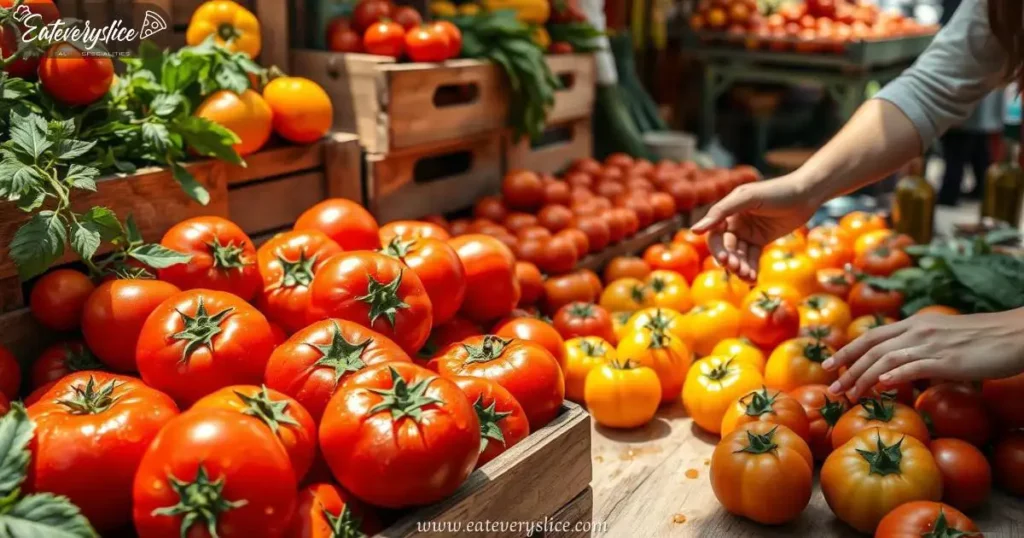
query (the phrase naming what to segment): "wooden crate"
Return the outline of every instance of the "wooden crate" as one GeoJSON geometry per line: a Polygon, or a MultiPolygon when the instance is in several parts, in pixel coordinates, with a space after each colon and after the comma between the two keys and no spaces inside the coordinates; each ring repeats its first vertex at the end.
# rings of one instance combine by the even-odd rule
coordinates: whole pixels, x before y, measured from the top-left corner
{"type": "MultiPolygon", "coordinates": [[[[402,538],[417,536],[467,536],[465,525],[477,522],[542,522],[556,518],[577,519],[592,510],[592,496],[588,495],[592,474],[590,417],[579,405],[566,401],[559,416],[501,455],[474,472],[452,496],[440,502],[406,515],[380,533],[377,537],[402,538]]],[[[512,532],[471,533],[480,536],[525,536],[523,530],[512,532]]],[[[571,537],[582,536],[578,534],[562,534],[571,537]]]]}
{"type": "Polygon", "coordinates": [[[587,117],[550,125],[537,142],[532,142],[526,138],[514,139],[509,132],[505,138],[505,165],[507,170],[524,169],[555,174],[562,171],[575,159],[591,157],[593,146],[591,120],[587,117]]]}
{"type": "Polygon", "coordinates": [[[334,108],[334,128],[344,131],[357,133],[367,153],[384,154],[440,142],[460,140],[502,128],[506,124],[508,104],[507,83],[504,74],[493,64],[476,60],[461,59],[438,63],[396,63],[393,58],[362,54],[347,54],[309,50],[293,50],[290,57],[292,74],[309,78],[321,84],[331,98],[334,108]]]}
{"type": "Polygon", "coordinates": [[[563,88],[556,91],[554,107],[548,112],[547,123],[552,124],[557,124],[581,118],[589,118],[592,113],[596,95],[596,62],[593,54],[569,54],[565,55],[547,55],[547,63],[553,74],[563,82],[563,88]]]}
{"type": "Polygon", "coordinates": [[[365,183],[366,206],[379,222],[422,217],[429,214],[453,212],[467,208],[482,196],[499,191],[502,177],[502,135],[500,130],[456,141],[434,143],[386,154],[367,154],[365,183]]]}

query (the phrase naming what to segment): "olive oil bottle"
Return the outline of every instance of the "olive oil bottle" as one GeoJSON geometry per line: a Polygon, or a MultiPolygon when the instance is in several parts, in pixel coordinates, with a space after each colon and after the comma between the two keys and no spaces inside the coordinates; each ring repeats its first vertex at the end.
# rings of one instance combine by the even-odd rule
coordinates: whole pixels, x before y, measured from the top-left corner
{"type": "Polygon", "coordinates": [[[928,244],[932,238],[934,222],[935,190],[924,177],[921,159],[917,159],[909,165],[909,173],[899,180],[895,188],[892,206],[892,218],[895,230],[910,236],[919,244],[928,244]]]}
{"type": "Polygon", "coordinates": [[[1024,173],[1019,164],[1020,144],[1011,141],[1007,157],[1003,162],[993,164],[988,171],[985,178],[981,216],[1008,223],[1014,227],[1018,226],[1021,220],[1021,211],[1024,200],[1024,173]]]}

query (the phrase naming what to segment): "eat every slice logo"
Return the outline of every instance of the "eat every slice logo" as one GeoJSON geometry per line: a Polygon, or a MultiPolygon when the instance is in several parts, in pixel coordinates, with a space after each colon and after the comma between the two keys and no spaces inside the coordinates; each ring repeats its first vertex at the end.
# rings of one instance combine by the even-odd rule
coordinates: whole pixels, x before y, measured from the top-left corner
{"type": "Polygon", "coordinates": [[[126,26],[121,18],[102,26],[93,27],[89,20],[58,19],[46,24],[41,14],[32,12],[27,4],[22,4],[16,10],[13,16],[25,29],[21,39],[25,42],[31,42],[36,40],[57,41],[69,41],[83,44],[86,49],[93,50],[100,42],[108,45],[120,42],[134,42],[141,39],[146,39],[159,32],[169,28],[166,20],[159,14],[151,10],[145,11],[141,27],[137,29],[126,26]]]}

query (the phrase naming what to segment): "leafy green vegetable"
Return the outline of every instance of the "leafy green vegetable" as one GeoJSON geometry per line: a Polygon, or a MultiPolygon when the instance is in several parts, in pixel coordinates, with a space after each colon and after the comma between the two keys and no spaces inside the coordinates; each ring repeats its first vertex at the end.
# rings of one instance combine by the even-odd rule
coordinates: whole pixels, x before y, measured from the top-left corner
{"type": "Polygon", "coordinates": [[[582,21],[580,22],[556,23],[549,23],[546,27],[551,38],[552,42],[565,42],[570,44],[574,52],[583,53],[595,52],[603,49],[596,39],[605,35],[587,22],[582,21]]]}

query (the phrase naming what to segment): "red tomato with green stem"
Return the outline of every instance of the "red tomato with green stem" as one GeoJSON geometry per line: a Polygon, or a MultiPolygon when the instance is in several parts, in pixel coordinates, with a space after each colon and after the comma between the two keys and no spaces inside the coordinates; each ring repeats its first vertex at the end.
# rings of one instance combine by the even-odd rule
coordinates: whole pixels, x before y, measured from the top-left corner
{"type": "Polygon", "coordinates": [[[741,311],[740,322],[740,334],[744,336],[763,349],[770,350],[774,349],[784,341],[797,337],[799,330],[800,321],[798,309],[790,302],[783,298],[762,293],[761,297],[747,303],[741,311]]]}
{"type": "Polygon", "coordinates": [[[431,25],[422,25],[409,29],[407,28],[404,37],[405,52],[413,62],[441,62],[449,58],[451,46],[449,34],[442,28],[431,25]]]}
{"type": "Polygon", "coordinates": [[[521,292],[514,268],[516,260],[509,248],[495,238],[480,234],[470,234],[451,239],[448,244],[453,247],[461,260],[466,271],[466,295],[460,310],[463,316],[473,321],[484,322],[496,320],[510,313],[517,305],[521,292]]]}
{"type": "MultiPolygon", "coordinates": [[[[11,352],[2,345],[0,345],[0,394],[3,394],[9,401],[17,398],[19,394],[19,389],[22,376],[20,364],[11,352]]],[[[35,370],[35,366],[33,366],[33,373],[35,370]]]]}
{"type": "Polygon", "coordinates": [[[99,360],[112,370],[123,372],[137,372],[136,353],[140,334],[147,318],[161,303],[180,292],[179,288],[169,282],[143,279],[127,279],[105,281],[91,294],[85,304],[81,322],[82,332],[85,342],[99,360]]]}
{"type": "Polygon", "coordinates": [[[911,501],[898,506],[882,518],[875,531],[875,538],[955,537],[968,537],[981,536],[975,524],[965,515],[954,507],[934,501],[911,501]]]}
{"type": "Polygon", "coordinates": [[[270,322],[279,325],[289,334],[306,326],[305,319],[309,304],[310,288],[314,276],[330,257],[343,251],[339,245],[325,234],[317,230],[300,230],[287,232],[275,236],[257,249],[257,261],[263,284],[257,303],[270,322]]]}
{"type": "Polygon", "coordinates": [[[367,367],[386,362],[411,362],[409,356],[396,344],[385,336],[356,323],[341,319],[331,319],[314,323],[296,333],[272,353],[266,367],[265,382],[267,386],[293,398],[312,415],[315,421],[319,422],[330,399],[342,382],[355,373],[367,367]]]}
{"type": "Polygon", "coordinates": [[[381,252],[401,261],[418,276],[423,285],[432,306],[432,326],[436,327],[452,319],[461,307],[466,292],[465,269],[455,250],[444,241],[426,238],[404,240],[396,238],[385,244],[381,252]]]}
{"type": "Polygon", "coordinates": [[[917,397],[914,407],[925,421],[934,437],[939,438],[958,438],[979,447],[985,446],[992,434],[992,425],[980,392],[970,385],[957,383],[942,383],[928,388],[917,397]]]}
{"type": "Polygon", "coordinates": [[[95,289],[95,286],[90,278],[81,272],[69,269],[57,269],[46,274],[39,278],[32,288],[29,298],[30,311],[35,319],[46,328],[58,331],[71,331],[79,328],[82,314],[86,301],[95,289]]]}
{"type": "Polygon", "coordinates": [[[381,530],[381,526],[370,509],[364,506],[349,493],[332,484],[320,482],[308,485],[299,491],[296,509],[285,538],[337,538],[365,536],[374,535],[381,530]]]}
{"type": "Polygon", "coordinates": [[[363,48],[367,53],[398,58],[402,56],[406,48],[406,33],[400,24],[386,20],[382,20],[371,25],[363,34],[363,48]]]}
{"type": "Polygon", "coordinates": [[[875,286],[866,281],[862,281],[853,286],[849,295],[848,302],[853,318],[877,314],[897,319],[901,317],[901,308],[903,304],[903,294],[895,290],[885,290],[875,286]]]}
{"type": "Polygon", "coordinates": [[[975,446],[959,439],[948,438],[933,440],[930,445],[931,452],[942,475],[943,483],[943,502],[965,512],[969,512],[978,508],[987,502],[991,492],[992,478],[990,466],[983,453],[975,446]]]}
{"type": "Polygon", "coordinates": [[[340,198],[331,198],[313,206],[300,215],[294,226],[294,230],[319,230],[336,242],[344,250],[374,250],[380,247],[379,228],[378,223],[368,211],[356,202],[340,198]]]}
{"type": "Polygon", "coordinates": [[[822,461],[833,451],[832,436],[833,429],[840,419],[849,409],[850,405],[845,396],[837,396],[830,393],[827,385],[806,385],[789,391],[789,395],[801,403],[809,421],[810,429],[809,445],[816,460],[822,461]]]}
{"type": "Polygon", "coordinates": [[[114,77],[114,66],[109,56],[93,54],[87,55],[69,42],[58,42],[50,46],[39,63],[38,74],[42,88],[56,101],[67,106],[83,106],[88,105],[100,99],[108,92],[114,77]]]}
{"type": "MultiPolygon", "coordinates": [[[[40,60],[39,54],[35,51],[26,51],[20,58],[6,65],[3,70],[15,77],[30,79],[35,77],[40,60]]],[[[23,34],[26,29],[23,25],[12,24],[0,25],[0,58],[9,59],[18,49],[18,36],[23,34]]],[[[56,20],[59,16],[58,11],[52,0],[27,0],[22,4],[28,7],[30,13],[39,16],[38,22],[33,21],[36,25],[47,24],[56,20]]],[[[0,7],[7,8],[13,7],[15,0],[0,0],[0,7]]]]}
{"type": "Polygon", "coordinates": [[[114,531],[130,522],[132,506],[131,485],[149,444],[166,424],[178,415],[178,408],[168,396],[134,378],[94,371],[73,373],[59,381],[48,392],[48,397],[28,407],[27,414],[35,425],[35,434],[29,446],[32,455],[24,488],[25,493],[46,492],[67,497],[82,510],[83,515],[100,531],[114,531]],[[102,485],[103,495],[97,495],[97,485],[102,485]]]}
{"type": "Polygon", "coordinates": [[[259,311],[236,296],[224,292],[209,290],[190,290],[173,295],[158,306],[146,320],[139,335],[136,358],[139,372],[146,384],[166,393],[183,406],[190,405],[200,398],[222,387],[240,384],[260,384],[263,380],[263,374],[275,343],[269,323],[259,311]]]}
{"type": "Polygon", "coordinates": [[[564,364],[565,358],[565,345],[564,340],[557,330],[548,322],[532,317],[519,317],[501,321],[493,327],[491,333],[500,337],[525,340],[539,345],[549,352],[559,365],[564,364]]]}
{"type": "Polygon", "coordinates": [[[139,536],[149,538],[178,538],[182,536],[210,536],[208,529],[214,529],[220,538],[281,538],[287,530],[296,504],[297,486],[287,453],[268,428],[257,419],[222,409],[202,409],[186,412],[165,425],[146,450],[136,474],[132,492],[134,527],[139,536]]]}
{"type": "Polygon", "coordinates": [[[255,248],[250,238],[234,223],[221,217],[207,216],[192,218],[179,223],[166,232],[161,241],[162,246],[192,256],[188,263],[174,265],[158,270],[159,279],[173,284],[183,291],[199,288],[232,293],[246,302],[255,298],[262,285],[255,248]]]}
{"type": "Polygon", "coordinates": [[[596,336],[612,343],[616,340],[610,313],[602,307],[593,303],[579,302],[574,302],[560,308],[555,314],[553,321],[554,326],[564,339],[583,336],[596,336]]]}
{"type": "Polygon", "coordinates": [[[477,336],[483,334],[481,327],[475,323],[461,317],[456,316],[446,323],[434,328],[425,345],[420,349],[415,358],[415,363],[425,366],[427,362],[442,352],[450,345],[461,341],[473,336],[477,336]]]}
{"type": "MultiPolygon", "coordinates": [[[[95,357],[81,340],[71,340],[50,345],[42,352],[32,365],[30,375],[30,384],[33,389],[55,382],[74,372],[94,370],[104,370],[106,366],[95,357]]],[[[6,364],[0,367],[0,380],[9,384],[6,364]]],[[[6,388],[0,390],[8,399],[18,396],[16,391],[9,397],[6,388]]],[[[0,359],[0,363],[6,363],[4,359],[0,359]]],[[[20,381],[20,369],[17,377],[20,381]]]]}
{"type": "Polygon", "coordinates": [[[452,379],[464,393],[473,406],[481,426],[481,453],[476,465],[479,468],[499,455],[509,448],[526,438],[530,431],[527,417],[521,405],[509,392],[496,382],[480,377],[457,377],[452,379]]]}
{"type": "Polygon", "coordinates": [[[886,245],[882,245],[857,256],[854,261],[854,267],[861,272],[873,276],[886,277],[900,269],[911,267],[913,262],[909,255],[902,250],[886,245]]]}
{"type": "Polygon", "coordinates": [[[653,245],[644,252],[643,259],[653,269],[664,269],[674,271],[684,276],[689,284],[695,279],[701,268],[700,258],[696,251],[687,244],[675,243],[670,245],[660,244],[653,245]]]}
{"type": "Polygon", "coordinates": [[[455,383],[419,366],[403,363],[388,363],[367,368],[345,382],[329,403],[320,426],[321,449],[334,476],[344,488],[368,503],[387,508],[398,508],[425,505],[443,499],[455,491],[473,470],[480,454],[481,442],[480,424],[472,404],[455,383]]]}

